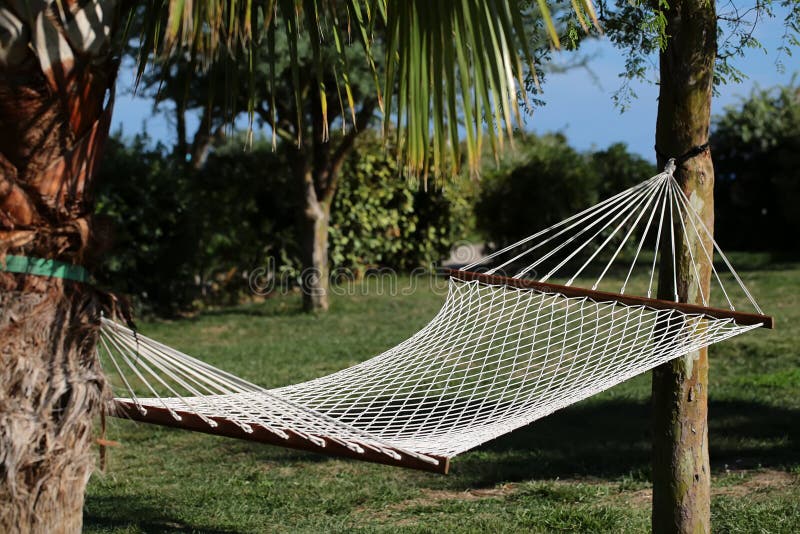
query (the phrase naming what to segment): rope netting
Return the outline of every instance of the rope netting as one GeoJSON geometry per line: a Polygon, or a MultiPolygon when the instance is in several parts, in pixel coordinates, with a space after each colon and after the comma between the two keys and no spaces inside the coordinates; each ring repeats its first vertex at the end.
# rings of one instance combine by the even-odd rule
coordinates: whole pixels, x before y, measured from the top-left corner
{"type": "Polygon", "coordinates": [[[763,314],[759,306],[697,212],[703,201],[695,196],[690,200],[674,178],[674,164],[671,160],[665,171],[633,187],[600,202],[560,222],[502,248],[476,262],[462,267],[462,271],[480,270],[487,274],[507,274],[513,278],[530,278],[543,282],[553,281],[569,287],[579,282],[581,287],[628,295],[638,282],[635,292],[647,297],[655,296],[658,284],[658,267],[672,274],[671,300],[678,301],[677,263],[685,255],[696,279],[700,278],[701,264],[706,263],[712,267],[710,291],[698,288],[698,301],[705,306],[712,306],[712,296],[720,300],[720,305],[733,311],[739,306],[763,314]],[[721,265],[712,261],[716,252],[721,265]]]}
{"type": "MultiPolygon", "coordinates": [[[[177,426],[187,414],[200,418],[211,430],[223,421],[236,425],[245,435],[257,428],[279,439],[303,440],[320,449],[331,443],[358,454],[375,454],[396,460],[406,457],[432,465],[602,391],[679,356],[762,325],[758,318],[745,324],[734,317],[716,317],[711,309],[691,313],[675,307],[659,307],[595,298],[589,290],[586,295],[565,295],[555,286],[543,289],[452,278],[444,305],[434,319],[414,336],[374,358],[336,373],[296,385],[267,390],[136,333],[111,321],[103,320],[100,344],[127,394],[116,402],[138,412],[137,419],[148,420],[148,411],[167,412],[177,426]]],[[[590,264],[599,264],[591,290],[613,279],[622,294],[635,283],[652,295],[658,251],[670,250],[661,240],[670,240],[673,257],[677,256],[675,242],[687,242],[692,260],[704,253],[710,261],[715,244],[669,170],[565,221],[490,255],[485,264],[490,275],[514,266],[516,279],[541,271],[540,281],[563,279],[565,288],[584,278],[590,264]],[[642,261],[642,251],[648,239],[656,240],[653,256],[642,261]],[[627,255],[626,267],[611,276],[613,262],[627,255]],[[651,268],[643,274],[633,274],[637,264],[651,268]],[[554,264],[545,271],[540,269],[549,259],[554,264]]],[[[725,278],[736,281],[745,301],[760,315],[760,309],[720,251],[727,273],[712,272],[720,286],[725,278]]],[[[724,300],[734,310],[732,292],[721,290],[724,300]]],[[[711,297],[698,289],[703,306],[708,306],[711,297]]]]}

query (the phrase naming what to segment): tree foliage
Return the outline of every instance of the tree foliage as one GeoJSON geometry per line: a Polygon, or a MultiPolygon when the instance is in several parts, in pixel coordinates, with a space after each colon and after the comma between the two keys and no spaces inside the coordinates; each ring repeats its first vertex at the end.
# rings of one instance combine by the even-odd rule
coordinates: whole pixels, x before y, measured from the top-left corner
{"type": "MultiPolygon", "coordinates": [[[[654,55],[667,46],[672,36],[665,30],[667,17],[673,2],[665,0],[596,0],[598,17],[605,35],[625,56],[625,69],[619,75],[622,83],[613,96],[614,103],[624,110],[637,95],[633,87],[634,82],[656,83],[658,77],[657,66],[654,55]]],[[[749,51],[765,50],[763,45],[755,36],[757,28],[767,20],[776,18],[779,13],[783,13],[782,23],[784,31],[778,46],[780,56],[776,62],[776,69],[785,69],[784,61],[792,56],[792,51],[800,45],[800,3],[795,0],[755,0],[751,2],[717,2],[718,51],[714,68],[714,86],[743,81],[748,76],[737,67],[737,61],[749,51]]],[[[583,39],[594,37],[590,34],[573,32],[574,39],[572,46],[577,47],[583,39]]]]}
{"type": "Polygon", "coordinates": [[[214,153],[201,172],[186,174],[162,144],[151,148],[148,137],[140,135],[127,142],[112,136],[104,158],[99,183],[97,213],[111,220],[115,229],[114,246],[96,274],[102,283],[133,297],[150,309],[163,314],[171,314],[202,302],[235,301],[247,291],[246,270],[264,264],[266,256],[274,254],[280,257],[294,241],[293,230],[294,214],[284,200],[288,186],[286,173],[269,173],[264,170],[282,167],[281,157],[261,142],[251,153],[242,154],[240,138],[214,153]]]}
{"type": "Polygon", "coordinates": [[[330,233],[331,261],[334,266],[361,271],[369,267],[384,266],[405,270],[428,266],[447,256],[454,242],[465,235],[468,230],[468,215],[472,208],[470,195],[457,186],[448,189],[436,188],[425,189],[419,180],[404,180],[396,158],[383,149],[380,140],[371,135],[361,139],[343,168],[343,179],[333,205],[330,233]]]}
{"type": "Polygon", "coordinates": [[[655,167],[640,157],[629,153],[624,144],[614,144],[605,150],[592,153],[581,153],[570,147],[562,134],[540,136],[528,136],[520,145],[515,153],[503,159],[498,167],[484,171],[481,193],[476,206],[477,226],[497,248],[513,243],[538,230],[556,223],[596,203],[655,174],[655,167]]]}
{"type": "MultiPolygon", "coordinates": [[[[247,278],[254,268],[274,267],[289,285],[297,284],[301,268],[299,246],[295,229],[299,200],[291,192],[294,186],[285,150],[273,151],[269,140],[257,139],[249,151],[242,151],[243,136],[237,136],[211,154],[203,168],[185,175],[179,163],[162,144],[152,147],[148,137],[140,135],[128,141],[111,137],[100,175],[97,211],[101,217],[109,219],[115,229],[114,246],[96,275],[102,284],[134,297],[145,309],[167,315],[207,304],[232,303],[252,295],[247,278]]],[[[428,190],[403,178],[395,157],[374,134],[366,137],[346,160],[329,230],[332,266],[339,271],[358,276],[373,267],[388,267],[407,270],[437,262],[447,255],[454,240],[466,232],[461,223],[471,209],[468,196],[456,191],[428,190]]]]}
{"type": "Polygon", "coordinates": [[[711,141],[716,173],[716,234],[723,247],[738,249],[758,249],[798,253],[800,249],[796,236],[800,233],[800,181],[797,174],[800,167],[800,86],[794,83],[788,86],[765,89],[756,89],[738,106],[727,106],[721,116],[716,117],[711,141]]]}
{"type": "MultiPolygon", "coordinates": [[[[302,123],[301,107],[306,98],[318,99],[323,110],[320,134],[324,139],[329,129],[327,111],[336,108],[355,123],[355,105],[351,96],[349,47],[357,46],[374,76],[374,98],[381,104],[386,132],[392,124],[398,135],[397,146],[408,173],[425,175],[454,171],[461,162],[460,150],[465,146],[469,168],[476,170],[484,138],[495,150],[502,145],[503,137],[511,135],[514,117],[519,118],[518,89],[525,85],[525,62],[532,72],[532,56],[528,48],[523,13],[538,8],[552,43],[558,47],[559,40],[546,0],[537,0],[536,8],[516,0],[476,0],[431,3],[426,0],[350,0],[342,3],[328,0],[246,0],[239,2],[219,0],[207,2],[146,2],[137,12],[144,22],[138,34],[140,75],[148,61],[188,57],[193,66],[222,73],[211,78],[225,80],[218,91],[228,96],[245,94],[251,116],[255,114],[256,66],[261,63],[259,55],[265,46],[270,52],[273,67],[277,56],[272,53],[277,37],[286,37],[296,113],[295,125],[302,123]],[[302,68],[299,53],[302,43],[307,43],[312,53],[313,67],[309,72],[302,68]],[[331,70],[323,62],[325,48],[336,50],[336,63],[331,70]],[[300,91],[299,78],[309,75],[315,80],[308,92],[300,91]],[[376,57],[383,53],[385,69],[376,69],[376,57]],[[238,76],[240,65],[248,65],[246,77],[238,76]],[[375,49],[376,37],[387,46],[375,49]],[[463,132],[467,142],[459,142],[463,132]]],[[[590,24],[598,25],[591,0],[573,0],[574,16],[588,32],[590,24]]],[[[267,86],[273,94],[277,71],[271,68],[267,86]]]]}

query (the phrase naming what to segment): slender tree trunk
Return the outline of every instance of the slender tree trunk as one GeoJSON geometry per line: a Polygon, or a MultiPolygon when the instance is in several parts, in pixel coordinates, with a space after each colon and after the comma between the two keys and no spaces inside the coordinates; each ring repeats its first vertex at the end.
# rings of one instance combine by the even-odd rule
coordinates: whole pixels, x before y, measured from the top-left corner
{"type": "MultiPolygon", "coordinates": [[[[352,151],[357,137],[367,128],[378,102],[369,98],[364,101],[356,117],[356,124],[334,144],[324,133],[322,109],[319,99],[315,98],[310,101],[310,121],[312,128],[302,143],[298,145],[292,140],[286,140],[292,145],[287,149],[294,179],[294,184],[300,209],[297,225],[297,233],[302,266],[301,283],[304,310],[311,312],[327,311],[329,307],[330,275],[328,241],[331,206],[337,190],[340,174],[346,158],[352,151]]],[[[294,112],[283,109],[280,114],[284,116],[293,116],[294,112]]]]}
{"type": "MultiPolygon", "coordinates": [[[[652,387],[654,420],[653,449],[653,494],[652,525],[654,533],[701,533],[710,531],[710,480],[707,417],[708,375],[707,348],[683,356],[654,370],[652,387]]],[[[668,7],[666,32],[669,37],[667,48],[660,55],[660,88],[655,144],[663,155],[678,157],[691,148],[706,143],[709,133],[714,63],[716,51],[716,16],[714,0],[676,0],[668,7]]],[[[710,154],[705,152],[681,165],[674,175],[707,226],[713,228],[713,191],[714,175],[710,154]]],[[[699,264],[699,279],[691,266],[689,250],[693,250],[695,259],[705,258],[701,247],[711,248],[709,242],[689,242],[680,232],[680,224],[676,222],[675,229],[682,238],[677,240],[676,261],[677,295],[682,302],[702,303],[700,289],[708,294],[712,267],[707,261],[699,264]]],[[[674,299],[672,259],[662,255],[659,284],[659,298],[674,299]]],[[[660,158],[659,165],[667,163],[660,158]]]]}
{"type": "Polygon", "coordinates": [[[193,139],[191,147],[191,166],[194,171],[199,170],[205,165],[214,143],[219,141],[225,137],[225,132],[222,126],[217,127],[212,133],[212,111],[207,105],[203,110],[199,125],[193,139]]]}
{"type": "Polygon", "coordinates": [[[314,170],[310,168],[302,151],[295,151],[292,157],[296,186],[299,194],[300,206],[297,234],[302,266],[301,279],[301,288],[303,295],[303,309],[310,312],[327,311],[329,307],[329,270],[328,237],[330,214],[330,202],[320,196],[315,185],[314,170]]]}
{"type": "MultiPolygon", "coordinates": [[[[92,182],[109,129],[111,106],[106,104],[118,70],[108,37],[115,33],[117,12],[115,1],[99,4],[68,1],[57,3],[5,2],[0,33],[6,36],[0,46],[0,262],[7,254],[52,259],[75,264],[87,264],[102,240],[92,216],[92,182]],[[71,11],[66,19],[57,14],[60,7],[71,11]],[[89,15],[76,13],[84,8],[90,10],[89,15]]],[[[91,452],[93,416],[97,415],[107,390],[94,351],[99,306],[96,293],[88,286],[56,278],[0,272],[0,463],[0,532],[80,532],[84,491],[94,463],[91,452]]]]}
{"type": "Polygon", "coordinates": [[[186,110],[183,101],[178,101],[176,104],[175,114],[176,120],[176,143],[174,151],[174,155],[184,168],[188,169],[187,155],[189,154],[189,150],[187,140],[186,117],[186,110]]]}

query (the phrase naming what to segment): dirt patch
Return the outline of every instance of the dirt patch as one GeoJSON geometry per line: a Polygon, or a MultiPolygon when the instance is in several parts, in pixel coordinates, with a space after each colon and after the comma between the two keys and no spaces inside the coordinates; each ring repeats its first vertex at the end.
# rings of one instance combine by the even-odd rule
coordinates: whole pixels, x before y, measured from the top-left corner
{"type": "Polygon", "coordinates": [[[790,473],[774,470],[767,470],[755,472],[748,476],[746,472],[744,473],[747,477],[740,482],[720,487],[712,488],[712,495],[722,495],[736,497],[742,497],[767,490],[780,489],[793,485],[798,484],[798,477],[790,473]]]}
{"type": "Polygon", "coordinates": [[[649,507],[652,502],[652,489],[648,488],[629,493],[622,493],[617,496],[617,500],[621,496],[625,503],[630,506],[638,508],[649,507]]]}
{"type": "Polygon", "coordinates": [[[220,325],[212,325],[204,326],[203,331],[203,335],[210,337],[215,337],[227,332],[231,326],[222,324],[220,325]]]}
{"type": "MultiPolygon", "coordinates": [[[[386,520],[392,519],[392,525],[399,526],[411,526],[417,522],[414,518],[395,518],[409,509],[420,507],[429,507],[449,501],[469,502],[495,498],[504,498],[516,492],[516,485],[509,483],[494,488],[476,489],[461,491],[422,489],[420,497],[409,499],[387,506],[380,511],[386,520]]],[[[361,507],[354,511],[358,514],[374,514],[375,510],[367,507],[361,507]]]]}
{"type": "MultiPolygon", "coordinates": [[[[494,488],[478,489],[470,489],[463,491],[424,489],[421,490],[422,496],[406,500],[390,505],[383,509],[384,512],[393,513],[402,512],[410,508],[434,506],[445,501],[463,501],[467,502],[491,498],[503,498],[513,494],[516,490],[516,484],[505,484],[494,488]]],[[[366,507],[362,507],[356,510],[356,513],[366,513],[372,510],[366,507]]]]}
{"type": "MultiPolygon", "coordinates": [[[[389,505],[379,511],[365,506],[355,510],[355,514],[374,514],[378,512],[395,525],[410,525],[416,522],[413,518],[400,517],[411,508],[432,507],[451,501],[469,502],[487,499],[505,499],[518,491],[518,484],[509,483],[493,488],[471,489],[463,491],[421,489],[420,496],[389,505]]],[[[741,498],[768,491],[779,490],[800,483],[797,476],[783,471],[771,470],[761,471],[742,471],[740,481],[735,478],[736,473],[728,473],[723,486],[712,487],[712,496],[727,496],[741,498]]],[[[596,479],[546,481],[555,485],[592,484],[602,485],[608,487],[608,493],[594,501],[598,504],[619,505],[637,508],[650,508],[652,500],[652,488],[615,491],[613,483],[596,479]]]]}
{"type": "Polygon", "coordinates": [[[431,506],[443,501],[455,500],[464,501],[473,501],[490,498],[500,498],[508,496],[516,491],[516,484],[505,484],[495,488],[477,489],[469,489],[465,491],[436,490],[426,489],[422,489],[422,496],[417,498],[406,500],[390,507],[397,511],[413,507],[424,506],[431,506]]]}
{"type": "MultiPolygon", "coordinates": [[[[741,498],[771,490],[782,489],[798,483],[798,477],[787,472],[775,470],[764,470],[764,471],[732,473],[728,476],[739,474],[743,477],[738,481],[728,479],[726,485],[711,488],[712,497],[721,496],[727,496],[741,498]]],[[[648,488],[629,493],[622,492],[614,496],[616,500],[622,499],[627,504],[638,507],[650,506],[652,501],[652,489],[648,488]]]]}

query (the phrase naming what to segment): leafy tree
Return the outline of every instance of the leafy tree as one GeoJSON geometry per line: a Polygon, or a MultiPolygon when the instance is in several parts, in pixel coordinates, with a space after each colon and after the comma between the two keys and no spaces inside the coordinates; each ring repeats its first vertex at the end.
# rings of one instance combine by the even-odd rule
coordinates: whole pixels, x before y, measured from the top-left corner
{"type": "Polygon", "coordinates": [[[629,152],[625,143],[614,143],[604,150],[596,151],[590,155],[590,165],[599,176],[600,182],[598,187],[599,195],[599,200],[603,200],[638,183],[651,176],[655,175],[657,171],[656,167],[640,156],[629,152]]]}
{"type": "MultiPolygon", "coordinates": [[[[300,200],[285,193],[292,188],[292,174],[288,168],[285,144],[274,152],[266,139],[256,139],[248,152],[240,150],[245,136],[235,136],[211,154],[203,168],[183,174],[182,165],[164,146],[149,147],[149,138],[140,134],[128,142],[114,135],[109,141],[98,178],[97,213],[115,227],[114,244],[95,275],[103,286],[133,297],[147,310],[166,316],[205,304],[233,302],[252,293],[247,280],[252,269],[274,262],[284,281],[293,284],[301,271],[300,250],[293,227],[300,200]]],[[[464,194],[422,189],[421,184],[402,178],[396,158],[388,152],[376,136],[368,133],[344,162],[329,233],[331,256],[339,274],[349,272],[356,276],[374,266],[409,269],[439,261],[449,250],[456,235],[465,235],[460,221],[471,206],[464,194]]]]}
{"type": "Polygon", "coordinates": [[[232,301],[249,291],[245,269],[263,265],[269,256],[282,256],[296,248],[293,232],[294,204],[286,202],[284,196],[290,184],[283,155],[273,151],[266,141],[256,142],[251,151],[242,155],[240,136],[217,149],[202,169],[188,174],[183,172],[182,166],[162,145],[150,149],[148,137],[139,135],[128,143],[116,136],[110,139],[98,177],[97,214],[113,222],[114,244],[95,273],[100,284],[135,298],[147,310],[163,315],[169,315],[192,308],[195,304],[232,301]]]}
{"type": "Polygon", "coordinates": [[[101,283],[135,297],[141,297],[161,305],[161,310],[180,307],[188,294],[187,282],[192,278],[185,259],[193,254],[197,235],[196,221],[189,216],[194,206],[189,194],[191,182],[175,171],[173,161],[166,157],[163,144],[149,149],[149,137],[140,134],[127,146],[117,137],[110,138],[105,151],[104,162],[98,174],[97,213],[112,223],[114,245],[96,275],[101,283]],[[158,191],[165,182],[170,184],[169,191],[158,191]],[[175,275],[167,280],[162,276],[164,272],[171,272],[175,275]]]}
{"type": "Polygon", "coordinates": [[[525,237],[535,230],[547,227],[589,206],[597,200],[598,177],[589,164],[588,158],[571,148],[561,134],[539,137],[529,136],[521,145],[511,161],[494,170],[486,170],[482,179],[483,186],[476,207],[476,217],[479,226],[496,248],[504,247],[525,237]]]}
{"type": "MultiPolygon", "coordinates": [[[[320,55],[318,44],[334,41],[342,62],[332,85],[320,61],[316,61],[309,94],[295,93],[298,112],[308,99],[327,109],[328,96],[348,94],[344,52],[353,41],[373,63],[372,42],[376,34],[385,35],[388,66],[378,77],[386,118],[399,121],[401,150],[412,171],[428,169],[428,141],[435,143],[434,157],[460,161],[456,120],[465,115],[468,154],[476,154],[476,132],[482,132],[484,116],[497,117],[487,137],[494,140],[510,130],[510,116],[516,108],[516,87],[523,79],[517,50],[525,37],[509,29],[520,26],[516,1],[485,0],[435,4],[420,0],[349,0],[346,19],[339,19],[339,3],[327,0],[284,1],[264,0],[186,2],[171,0],[137,3],[126,0],[44,0],[40,2],[7,1],[0,8],[0,144],[0,251],[4,253],[84,265],[101,257],[104,232],[93,214],[96,169],[108,134],[112,106],[109,97],[115,83],[126,23],[131,10],[142,18],[140,65],[159,57],[191,56],[201,70],[216,65],[250,64],[256,49],[282,35],[288,39],[291,78],[301,79],[298,43],[307,38],[315,57],[320,55]],[[515,74],[516,83],[504,74],[515,74]]],[[[0,491],[0,531],[22,530],[76,532],[81,529],[84,488],[92,469],[92,420],[108,394],[95,353],[101,307],[118,301],[84,285],[59,278],[28,276],[2,271],[0,275],[0,334],[4,341],[0,396],[0,444],[4,468],[0,491]]],[[[229,78],[215,89],[232,96],[254,88],[250,74],[243,79],[229,78]]],[[[324,113],[322,124],[312,125],[324,140],[327,131],[324,113]]],[[[315,186],[310,178],[305,182],[309,195],[315,186]]]]}
{"type": "Polygon", "coordinates": [[[715,119],[711,143],[714,149],[714,159],[717,176],[716,193],[716,219],[718,240],[728,248],[768,250],[796,253],[800,251],[797,239],[786,237],[800,234],[800,182],[797,178],[797,170],[800,166],[800,86],[792,85],[767,89],[756,89],[740,105],[726,107],[723,114],[715,119]]]}
{"type": "MultiPolygon", "coordinates": [[[[192,58],[171,58],[143,76],[145,90],[158,101],[171,100],[175,112],[178,140],[174,151],[178,160],[187,162],[186,172],[201,165],[208,150],[208,143],[218,137],[227,118],[250,112],[259,123],[267,125],[272,134],[274,146],[281,145],[291,176],[292,205],[297,209],[297,244],[302,266],[301,282],[305,309],[309,311],[327,311],[330,255],[329,228],[343,164],[360,136],[374,123],[375,114],[381,107],[381,94],[375,92],[375,68],[390,73],[383,90],[387,97],[387,112],[395,92],[408,91],[406,78],[394,80],[392,69],[385,68],[393,63],[382,51],[387,44],[405,36],[377,33],[371,43],[373,58],[370,64],[364,62],[360,51],[349,48],[342,53],[336,40],[317,44],[306,41],[295,43],[281,35],[262,40],[252,51],[250,62],[213,70],[203,76],[193,75],[192,58]],[[347,90],[338,103],[327,101],[317,87],[336,87],[343,82],[337,76],[337,70],[346,70],[347,90]],[[250,77],[248,90],[237,97],[214,90],[231,79],[244,79],[250,77]],[[186,137],[186,112],[198,112],[202,120],[191,144],[186,137]]],[[[429,173],[439,176],[445,167],[457,169],[457,150],[462,144],[458,138],[452,108],[440,112],[449,114],[451,122],[447,140],[438,138],[445,132],[425,136],[413,145],[402,137],[394,143],[414,151],[412,169],[421,170],[425,182],[429,173]],[[443,143],[456,147],[456,156],[447,154],[443,143]],[[432,168],[420,158],[421,148],[433,164],[432,168]]],[[[526,27],[537,29],[541,18],[526,10],[522,21],[526,27]]],[[[391,165],[398,176],[407,175],[410,168],[401,165],[391,165]]],[[[535,40],[539,35],[535,31],[529,47],[546,50],[535,40]]],[[[472,143],[479,144],[484,132],[476,128],[472,143]]],[[[341,21],[347,20],[347,14],[341,7],[337,13],[341,21]]],[[[507,119],[495,114],[493,124],[501,124],[507,119]]],[[[344,28],[335,27],[335,31],[344,34],[344,28]]],[[[546,52],[539,52],[538,58],[546,58],[546,52]]]]}
{"type": "Polygon", "coordinates": [[[421,182],[402,178],[397,159],[381,147],[382,142],[373,135],[368,134],[358,141],[357,148],[344,163],[339,191],[334,199],[330,232],[332,265],[358,274],[371,267],[379,266],[405,270],[428,266],[447,256],[454,241],[465,234],[467,226],[463,221],[464,214],[471,208],[470,199],[459,189],[452,191],[432,186],[426,191],[421,182]]]}
{"type": "Polygon", "coordinates": [[[620,143],[612,145],[606,150],[583,154],[570,147],[563,135],[530,136],[519,141],[516,153],[503,159],[498,167],[485,170],[476,207],[478,227],[496,248],[504,247],[526,237],[533,231],[547,227],[571,216],[606,198],[655,174],[655,168],[642,158],[628,152],[626,146],[620,143]]]}
{"type": "MultiPolygon", "coordinates": [[[[743,74],[736,69],[734,60],[750,49],[762,46],[753,37],[753,29],[758,20],[774,15],[774,4],[787,8],[786,30],[781,47],[788,56],[791,47],[797,45],[800,26],[800,4],[793,0],[756,1],[746,5],[731,3],[718,6],[709,0],[686,0],[638,2],[599,0],[598,13],[609,38],[627,57],[623,84],[616,96],[617,103],[623,107],[634,95],[629,82],[636,79],[658,79],[659,89],[655,142],[659,152],[658,163],[663,168],[669,157],[678,157],[708,141],[711,117],[710,111],[715,84],[741,80],[743,74]],[[648,67],[654,54],[659,57],[657,74],[648,67]]],[[[710,473],[707,440],[708,349],[702,349],[656,368],[653,373],[653,508],[652,523],[654,532],[707,532],[710,528],[710,473]]],[[[690,243],[677,229],[680,243],[676,253],[677,272],[673,273],[672,252],[663,249],[661,256],[658,298],[671,300],[676,293],[685,302],[701,302],[700,291],[708,292],[711,265],[700,265],[698,278],[691,267],[691,250],[695,257],[702,257],[701,247],[710,247],[707,241],[690,243]]],[[[714,170],[708,151],[679,164],[675,177],[685,193],[702,207],[700,216],[709,228],[713,228],[714,202],[714,170]]]]}
{"type": "MultiPolygon", "coordinates": [[[[528,56],[519,7],[514,0],[472,0],[432,3],[426,0],[352,0],[347,3],[352,35],[345,32],[334,1],[308,0],[301,2],[263,0],[190,2],[167,0],[143,3],[142,65],[154,49],[162,55],[191,55],[198,65],[249,63],[261,39],[274,40],[278,19],[290,43],[291,76],[301,76],[296,44],[306,35],[318,58],[317,44],[333,38],[344,48],[345,36],[353,35],[371,59],[374,33],[384,34],[387,61],[382,86],[385,123],[395,120],[406,167],[413,173],[440,172],[461,161],[460,134],[464,132],[467,163],[476,170],[482,138],[495,145],[511,131],[518,86],[524,85],[521,57],[528,56]],[[164,39],[156,39],[160,28],[166,28],[164,39]]],[[[4,126],[0,139],[0,228],[3,252],[81,264],[100,253],[101,231],[93,216],[92,195],[97,161],[108,132],[110,112],[106,97],[115,82],[125,16],[133,6],[131,1],[70,0],[31,2],[12,0],[0,7],[3,39],[0,49],[0,121],[4,126]]],[[[80,531],[84,486],[91,471],[91,417],[102,407],[103,379],[94,354],[102,295],[72,282],[1,272],[0,321],[8,364],[3,366],[0,435],[6,469],[0,495],[5,504],[0,515],[0,530],[80,531]]],[[[707,433],[706,428],[707,363],[704,352],[687,356],[655,373],[654,529],[665,531],[700,531],[709,529],[707,433]]],[[[713,0],[676,0],[667,7],[660,1],[651,8],[660,44],[660,92],[656,142],[664,153],[679,154],[706,141],[719,27],[713,0]]],[[[713,170],[708,156],[693,159],[677,175],[688,194],[700,196],[705,206],[702,216],[711,224],[713,170]]],[[[674,294],[667,281],[677,277],[682,300],[698,300],[688,289],[706,286],[709,280],[693,281],[690,268],[675,275],[662,268],[661,295],[674,294]]],[[[326,105],[329,90],[321,60],[315,62],[316,80],[308,95],[295,92],[298,112],[307,97],[326,105]]],[[[582,24],[595,12],[588,1],[573,2],[582,24]]],[[[233,77],[223,91],[235,96],[239,86],[233,77]]],[[[682,266],[688,249],[697,243],[680,246],[682,266]]],[[[309,192],[315,186],[310,178],[303,183],[309,192]]],[[[339,87],[349,86],[342,70],[339,87]]],[[[253,88],[248,75],[241,87],[253,88]]],[[[316,131],[327,132],[324,119],[316,131]]],[[[792,21],[800,20],[799,6],[792,21]]]]}
{"type": "MultiPolygon", "coordinates": [[[[228,118],[252,111],[259,122],[269,126],[276,146],[280,142],[285,164],[291,171],[286,190],[296,211],[295,220],[299,255],[302,265],[301,276],[304,307],[308,311],[323,311],[328,309],[329,253],[328,231],[332,205],[340,179],[340,171],[358,136],[366,131],[379,107],[371,68],[352,47],[340,54],[333,42],[313,45],[305,40],[294,45],[286,36],[276,35],[273,40],[263,39],[252,52],[252,63],[241,64],[228,69],[213,70],[204,75],[194,75],[190,59],[180,58],[166,61],[144,77],[145,89],[158,100],[169,100],[174,103],[178,140],[175,149],[177,160],[188,162],[184,172],[198,169],[205,157],[208,143],[228,118]],[[337,76],[337,68],[344,68],[345,63],[347,68],[349,110],[343,105],[327,104],[318,86],[334,87],[341,83],[337,76]],[[243,78],[250,76],[251,89],[237,97],[215,91],[230,76],[243,78]],[[186,138],[185,115],[198,110],[202,120],[190,148],[186,138]],[[303,94],[303,99],[296,99],[295,94],[303,94]],[[323,69],[321,77],[315,67],[323,69]]],[[[381,42],[372,44],[376,51],[381,42]]],[[[382,68],[381,60],[374,66],[382,68]]],[[[346,12],[338,14],[346,19],[346,12]]]]}

